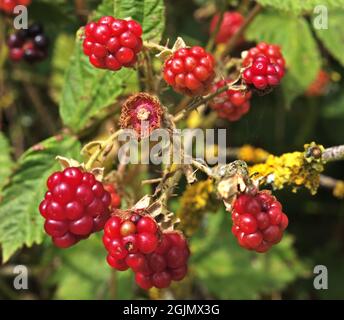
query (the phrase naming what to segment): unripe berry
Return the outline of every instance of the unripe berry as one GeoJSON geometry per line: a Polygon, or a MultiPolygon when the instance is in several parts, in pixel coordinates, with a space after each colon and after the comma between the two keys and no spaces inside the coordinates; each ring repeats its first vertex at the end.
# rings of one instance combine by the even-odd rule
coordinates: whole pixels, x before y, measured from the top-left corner
{"type": "Polygon", "coordinates": [[[120,70],[123,67],[133,67],[137,60],[137,54],[142,50],[142,29],[140,24],[133,20],[125,20],[119,19],[109,16],[104,16],[97,21],[99,22],[90,22],[85,27],[84,33],[85,37],[83,43],[83,48],[84,52],[89,58],[90,63],[97,68],[108,69],[114,71],[120,70]]]}
{"type": "Polygon", "coordinates": [[[305,93],[306,96],[311,97],[316,97],[321,96],[325,94],[328,88],[328,85],[330,81],[330,75],[324,70],[320,70],[317,75],[316,79],[310,84],[305,93]]]}
{"type": "Polygon", "coordinates": [[[282,206],[273,196],[266,191],[261,191],[253,195],[251,194],[240,194],[236,199],[233,205],[232,218],[233,223],[232,230],[233,235],[237,238],[239,245],[249,250],[254,250],[261,253],[269,250],[272,245],[277,243],[283,238],[283,232],[286,228],[288,224],[288,218],[282,211],[282,206]]]}
{"type": "Polygon", "coordinates": [[[283,77],[285,72],[285,61],[280,49],[277,45],[269,44],[262,42],[257,45],[257,46],[250,49],[247,54],[243,61],[243,67],[245,68],[242,74],[243,80],[248,84],[259,90],[264,90],[278,85],[283,77]]]}
{"type": "Polygon", "coordinates": [[[16,6],[21,5],[26,6],[30,5],[31,1],[32,0],[1,0],[0,3],[0,11],[2,11],[9,15],[13,14],[14,13],[13,11],[16,6]]]}
{"type": "MultiPolygon", "coordinates": [[[[153,218],[138,211],[130,212],[117,210],[114,214],[108,221],[104,229],[103,243],[108,253],[107,260],[109,265],[118,270],[125,270],[129,268],[136,274],[135,278],[137,285],[146,290],[154,286],[158,288],[165,288],[169,286],[172,280],[179,281],[183,279],[187,272],[187,263],[190,253],[186,239],[178,232],[169,232],[161,233],[160,229],[153,218]],[[122,230],[130,230],[129,235],[122,236],[122,230]]],[[[60,226],[56,227],[58,233],[60,226]]]]}
{"type": "MultiPolygon", "coordinates": [[[[244,21],[244,17],[238,12],[234,12],[228,11],[224,13],[222,21],[218,32],[216,36],[215,41],[217,44],[221,43],[225,43],[229,41],[229,40],[238,30],[241,26],[244,21]]],[[[215,29],[219,21],[220,15],[216,14],[213,18],[210,25],[210,33],[214,32],[215,29]]],[[[244,41],[243,40],[242,36],[239,42],[240,42],[244,41]]]]}
{"type": "MultiPolygon", "coordinates": [[[[78,168],[67,168],[61,172],[55,172],[48,178],[47,183],[48,191],[45,195],[44,200],[40,203],[39,210],[42,216],[46,219],[44,227],[47,234],[51,236],[55,245],[62,248],[69,247],[92,233],[100,231],[104,226],[109,216],[109,212],[110,196],[100,182],[96,181],[95,177],[91,173],[83,172],[78,168]],[[88,181],[87,185],[84,181],[88,181]]],[[[111,232],[114,232],[112,227],[111,232]]]]}
{"type": "Polygon", "coordinates": [[[165,81],[177,92],[191,96],[204,95],[208,93],[215,75],[214,69],[215,63],[213,56],[201,47],[196,46],[189,48],[182,48],[173,53],[172,56],[167,59],[164,64],[164,68],[163,72],[165,81]]]}
{"type": "MultiPolygon", "coordinates": [[[[230,89],[215,97],[210,103],[210,105],[217,113],[219,117],[226,119],[230,121],[237,121],[250,110],[250,99],[252,95],[250,91],[241,91],[230,89]]],[[[229,80],[221,80],[213,85],[212,92],[215,92],[227,84],[232,82],[229,80]]]]}

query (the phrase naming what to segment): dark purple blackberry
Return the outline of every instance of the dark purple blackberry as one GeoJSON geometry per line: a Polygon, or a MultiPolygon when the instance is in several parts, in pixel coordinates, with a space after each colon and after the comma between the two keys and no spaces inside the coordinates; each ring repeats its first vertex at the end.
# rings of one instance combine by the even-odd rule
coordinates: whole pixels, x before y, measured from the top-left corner
{"type": "Polygon", "coordinates": [[[44,60],[47,56],[49,44],[49,40],[43,32],[43,28],[40,24],[34,23],[27,30],[22,29],[13,34],[10,35],[7,41],[8,46],[10,50],[9,56],[12,61],[16,61],[24,60],[29,63],[33,63],[38,62],[44,60]]]}

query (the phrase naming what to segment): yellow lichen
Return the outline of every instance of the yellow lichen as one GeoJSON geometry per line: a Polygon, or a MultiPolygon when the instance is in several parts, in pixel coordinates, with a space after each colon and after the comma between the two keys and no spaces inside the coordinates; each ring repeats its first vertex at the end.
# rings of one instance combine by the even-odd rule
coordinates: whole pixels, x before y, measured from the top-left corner
{"type": "Polygon", "coordinates": [[[260,163],[266,161],[269,155],[269,153],[263,149],[259,148],[256,148],[250,145],[245,145],[238,149],[238,159],[242,160],[246,162],[255,163],[260,163]]]}
{"type": "Polygon", "coordinates": [[[344,181],[338,181],[335,186],[333,190],[333,194],[336,198],[343,199],[344,199],[344,181]]]}
{"type": "Polygon", "coordinates": [[[180,224],[179,227],[185,232],[187,236],[191,236],[199,227],[201,223],[203,217],[206,212],[214,209],[214,204],[211,198],[214,190],[214,185],[211,179],[204,181],[200,181],[188,186],[187,187],[180,200],[180,206],[177,215],[180,220],[180,224]]]}
{"type": "Polygon", "coordinates": [[[324,149],[323,146],[312,143],[304,146],[305,148],[305,152],[298,152],[286,153],[280,156],[269,155],[265,163],[253,165],[249,169],[250,174],[259,179],[264,183],[271,183],[275,189],[281,189],[286,185],[291,186],[293,191],[296,191],[300,186],[304,186],[310,190],[311,194],[315,194],[319,186],[319,175],[324,169],[324,162],[321,158],[321,153],[324,149]]]}

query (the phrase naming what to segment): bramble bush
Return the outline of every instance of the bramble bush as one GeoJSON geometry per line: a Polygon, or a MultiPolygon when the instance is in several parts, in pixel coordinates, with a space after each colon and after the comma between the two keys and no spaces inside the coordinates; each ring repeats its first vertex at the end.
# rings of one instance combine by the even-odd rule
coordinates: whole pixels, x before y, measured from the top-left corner
{"type": "Polygon", "coordinates": [[[344,182],[342,178],[344,153],[342,124],[344,113],[343,97],[344,3],[340,0],[287,1],[269,0],[244,1],[228,0],[128,0],[36,1],[4,0],[0,3],[0,121],[1,125],[0,142],[0,258],[0,297],[42,299],[180,299],[343,298],[343,214],[344,182]],[[29,270],[29,291],[19,292],[11,288],[11,266],[25,264],[29,270]],[[327,266],[330,274],[329,290],[318,291],[313,288],[313,267],[319,264],[327,266]],[[15,30],[13,9],[18,5],[27,6],[29,28],[15,30]],[[192,131],[201,137],[202,157],[192,141],[192,131]],[[208,140],[208,132],[213,132],[213,139],[208,140]]]}

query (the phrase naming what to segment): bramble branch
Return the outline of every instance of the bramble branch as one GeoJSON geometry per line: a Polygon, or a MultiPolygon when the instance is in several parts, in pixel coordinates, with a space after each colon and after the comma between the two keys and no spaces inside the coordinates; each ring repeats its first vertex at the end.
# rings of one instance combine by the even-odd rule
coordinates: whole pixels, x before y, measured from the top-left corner
{"type": "Polygon", "coordinates": [[[231,38],[227,44],[224,50],[221,55],[222,59],[223,58],[231,52],[237,43],[240,38],[243,34],[247,28],[262,9],[262,7],[260,4],[256,4],[254,8],[251,10],[243,23],[236,33],[231,38]]]}
{"type": "Polygon", "coordinates": [[[322,154],[322,159],[327,162],[342,160],[344,160],[344,145],[338,145],[340,146],[336,146],[328,148],[325,149],[322,154]]]}

